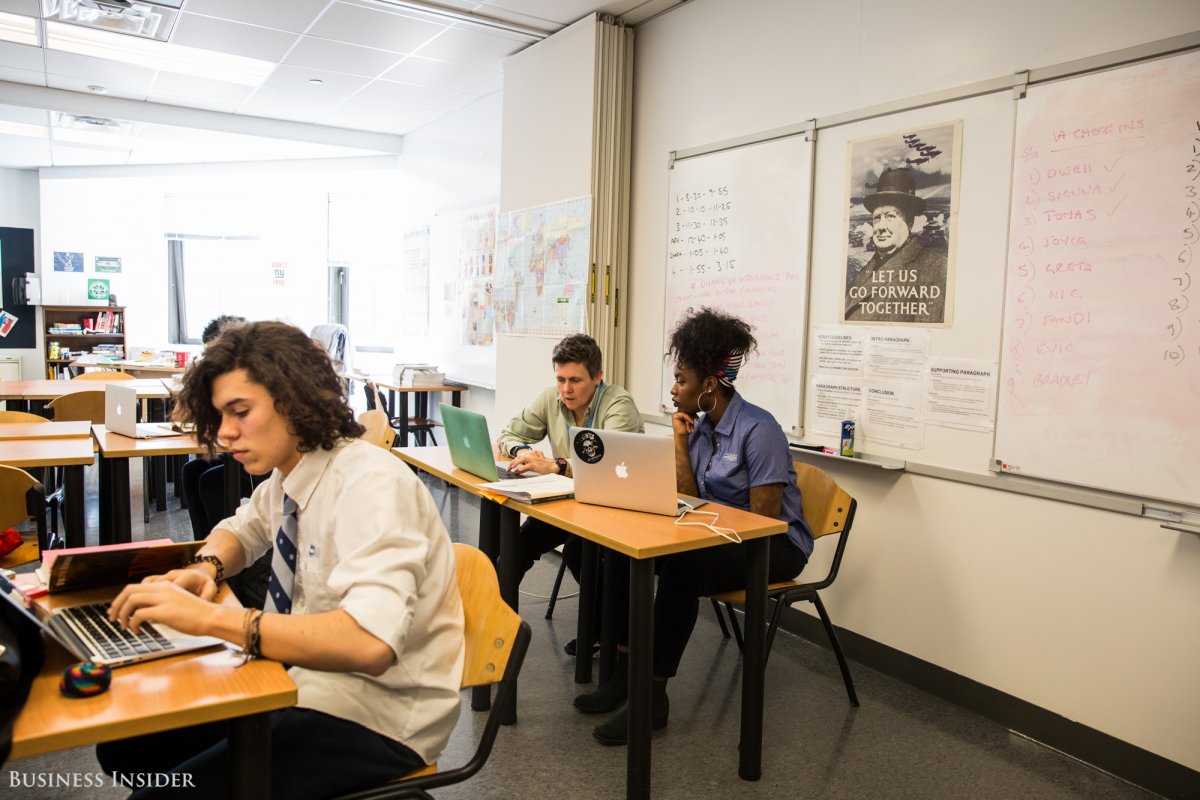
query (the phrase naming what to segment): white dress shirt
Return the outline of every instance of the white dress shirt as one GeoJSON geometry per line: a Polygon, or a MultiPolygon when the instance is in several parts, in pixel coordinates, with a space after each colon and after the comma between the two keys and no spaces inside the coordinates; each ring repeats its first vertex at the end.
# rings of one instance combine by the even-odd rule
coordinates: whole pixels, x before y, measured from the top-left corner
{"type": "Polygon", "coordinates": [[[249,502],[216,527],[230,531],[243,546],[246,564],[251,564],[271,547],[281,521],[284,492],[298,504],[298,550],[292,612],[295,616],[343,609],[365,630],[390,646],[396,661],[379,678],[360,673],[336,673],[293,667],[288,672],[298,686],[298,705],[352,721],[406,745],[431,764],[443,750],[458,719],[464,652],[463,608],[456,581],[453,548],[430,494],[407,466],[389,452],[360,440],[347,440],[333,450],[306,452],[286,480],[278,470],[255,490],[249,502]]]}

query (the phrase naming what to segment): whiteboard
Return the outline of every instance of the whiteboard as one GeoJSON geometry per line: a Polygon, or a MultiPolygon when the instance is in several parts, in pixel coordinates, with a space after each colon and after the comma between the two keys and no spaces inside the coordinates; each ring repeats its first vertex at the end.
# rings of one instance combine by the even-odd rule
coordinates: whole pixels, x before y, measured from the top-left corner
{"type": "Polygon", "coordinates": [[[1104,489],[1195,504],[1200,501],[1200,412],[1200,268],[1197,264],[1200,205],[1200,54],[1191,53],[1032,88],[1018,105],[997,431],[994,450],[995,468],[1104,489]]]}
{"type": "MultiPolygon", "coordinates": [[[[813,145],[798,135],[674,161],[669,174],[668,241],[665,276],[664,348],[672,330],[688,310],[706,306],[720,309],[751,323],[759,346],[740,371],[736,387],[749,401],[770,411],[787,433],[800,436],[804,348],[807,312],[808,237],[813,145]]],[[[672,365],[664,362],[661,392],[662,412],[673,413],[670,391],[673,382],[672,365]]]]}

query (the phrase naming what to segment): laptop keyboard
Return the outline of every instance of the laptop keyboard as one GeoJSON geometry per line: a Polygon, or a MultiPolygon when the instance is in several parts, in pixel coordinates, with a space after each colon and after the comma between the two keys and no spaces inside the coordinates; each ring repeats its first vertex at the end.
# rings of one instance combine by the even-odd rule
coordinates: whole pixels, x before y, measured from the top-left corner
{"type": "Polygon", "coordinates": [[[525,477],[520,473],[519,473],[505,469],[501,467],[497,466],[497,479],[502,480],[515,479],[525,477]]]}
{"type": "Polygon", "coordinates": [[[148,653],[174,650],[174,645],[164,637],[149,623],[142,623],[140,635],[121,628],[107,618],[108,606],[105,602],[62,609],[59,613],[66,616],[83,635],[85,640],[97,653],[109,658],[125,658],[148,653]]]}

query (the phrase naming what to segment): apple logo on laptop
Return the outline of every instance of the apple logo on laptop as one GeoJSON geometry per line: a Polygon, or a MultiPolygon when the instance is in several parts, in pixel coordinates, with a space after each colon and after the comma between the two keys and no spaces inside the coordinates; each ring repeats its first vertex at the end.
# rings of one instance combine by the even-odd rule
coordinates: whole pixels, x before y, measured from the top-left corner
{"type": "Polygon", "coordinates": [[[618,478],[622,479],[626,479],[628,476],[628,469],[625,463],[623,462],[614,467],[614,471],[618,478]]]}
{"type": "Polygon", "coordinates": [[[471,444],[469,440],[469,437],[464,435],[462,440],[464,449],[471,449],[471,444]]]}
{"type": "Polygon", "coordinates": [[[116,413],[119,418],[123,413],[123,405],[119,403],[116,406],[116,413]]]}

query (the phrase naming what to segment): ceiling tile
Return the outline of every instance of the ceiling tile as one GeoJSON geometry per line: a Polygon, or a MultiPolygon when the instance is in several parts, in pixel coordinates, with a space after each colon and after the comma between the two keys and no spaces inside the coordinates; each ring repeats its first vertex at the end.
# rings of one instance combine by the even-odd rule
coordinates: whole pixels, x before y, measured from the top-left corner
{"type": "Polygon", "coordinates": [[[390,81],[377,80],[365,87],[356,97],[367,101],[393,104],[425,109],[444,110],[455,106],[456,101],[462,97],[458,93],[390,81]]]}
{"type": "Polygon", "coordinates": [[[36,71],[0,66],[0,80],[42,86],[46,85],[44,72],[40,70],[36,71]]]}
{"type": "Polygon", "coordinates": [[[473,64],[495,65],[499,61],[523,49],[531,44],[528,38],[496,33],[485,33],[476,27],[456,25],[418,51],[420,56],[446,61],[473,64]]]}
{"type": "Polygon", "coordinates": [[[372,102],[355,97],[345,102],[316,121],[320,124],[387,133],[401,134],[425,124],[443,115],[442,111],[409,107],[385,103],[372,102]]]}
{"type": "Polygon", "coordinates": [[[52,142],[51,147],[53,166],[123,165],[127,164],[129,153],[128,149],[107,149],[86,147],[58,142],[52,142]]]}
{"type": "MultiPolygon", "coordinates": [[[[153,71],[149,76],[145,81],[139,80],[135,82],[125,81],[118,83],[111,81],[103,83],[107,90],[103,96],[137,100],[146,100],[153,82],[153,71]]],[[[96,77],[80,77],[49,74],[46,78],[48,87],[70,91],[85,95],[91,94],[87,86],[96,85],[96,77]]]]}
{"type": "Polygon", "coordinates": [[[411,53],[445,29],[445,25],[428,21],[404,14],[393,13],[340,2],[335,2],[330,8],[316,23],[308,33],[313,36],[372,47],[399,53],[411,53]]]}
{"type": "Polygon", "coordinates": [[[178,23],[171,39],[172,44],[210,50],[274,62],[278,62],[299,38],[296,34],[202,16],[184,13],[178,23]]]}
{"type": "Polygon", "coordinates": [[[311,122],[319,116],[324,115],[340,102],[341,98],[309,92],[298,92],[264,87],[259,89],[239,108],[238,114],[311,122]]]}
{"type": "Polygon", "coordinates": [[[290,90],[301,94],[310,93],[344,98],[348,97],[366,85],[372,79],[360,76],[355,76],[315,69],[280,65],[264,83],[265,87],[290,90]],[[311,79],[321,80],[321,84],[310,84],[311,79]]]}
{"type": "Polygon", "coordinates": [[[51,164],[50,144],[46,139],[38,139],[21,136],[0,135],[0,150],[4,155],[3,166],[7,168],[22,169],[28,169],[51,164]]]}
{"type": "Polygon", "coordinates": [[[38,47],[7,42],[0,42],[0,65],[8,67],[30,70],[43,71],[42,49],[38,47]]]}
{"type": "Polygon", "coordinates": [[[380,76],[406,57],[398,53],[337,42],[305,35],[281,63],[298,67],[307,67],[369,77],[380,76]]]}
{"type": "Polygon", "coordinates": [[[153,84],[155,70],[110,60],[49,50],[45,54],[46,70],[50,78],[57,76],[76,79],[76,85],[98,84],[107,87],[111,93],[122,97],[145,96],[153,84]]]}
{"type": "Polygon", "coordinates": [[[475,87],[501,75],[499,71],[489,66],[448,62],[412,55],[381,76],[385,79],[423,86],[448,89],[454,91],[470,92],[475,87]]]}
{"type": "MultiPolygon", "coordinates": [[[[157,97],[192,98],[197,101],[197,107],[209,109],[217,108],[230,111],[234,110],[251,95],[255,87],[170,73],[159,72],[150,94],[151,101],[157,97]]],[[[176,105],[187,105],[173,99],[166,101],[176,105]]]]}
{"type": "Polygon", "coordinates": [[[235,113],[242,104],[242,100],[234,101],[223,99],[197,96],[179,93],[166,92],[155,89],[147,97],[148,101],[167,105],[228,113],[235,113]]]}
{"type": "Polygon", "coordinates": [[[331,0],[188,0],[185,6],[187,12],[256,25],[296,33],[303,33],[328,5],[331,0]]]}
{"type": "Polygon", "coordinates": [[[570,24],[594,12],[613,15],[618,17],[644,4],[646,0],[611,0],[600,4],[592,0],[483,0],[483,5],[476,9],[476,13],[519,22],[521,17],[534,18],[526,23],[539,27],[534,20],[545,21],[555,23],[559,26],[570,24]]]}
{"type": "Polygon", "coordinates": [[[44,110],[12,105],[0,104],[0,119],[7,121],[18,122],[27,124],[44,126],[48,124],[48,112],[44,110]]]}

